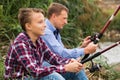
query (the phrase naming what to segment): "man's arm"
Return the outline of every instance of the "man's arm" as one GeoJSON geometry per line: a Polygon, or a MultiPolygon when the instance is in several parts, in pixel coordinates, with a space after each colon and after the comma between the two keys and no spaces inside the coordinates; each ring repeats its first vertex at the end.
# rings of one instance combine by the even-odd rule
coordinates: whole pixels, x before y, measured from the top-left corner
{"type": "MultiPolygon", "coordinates": [[[[51,52],[45,44],[45,42],[42,48],[46,51],[42,51],[45,52],[44,55],[45,53],[44,58],[44,59],[51,63],[51,64],[56,65],[62,65],[60,64],[64,65],[64,68],[66,72],[79,72],[83,67],[83,65],[75,59],[67,59],[63,58],[58,55],[55,54],[51,52]]],[[[55,72],[60,72],[58,71],[57,71],[55,72]]],[[[61,66],[60,68],[62,68],[61,66]]],[[[58,70],[59,70],[59,69],[58,68],[58,70]]]]}
{"type": "MultiPolygon", "coordinates": [[[[61,40],[61,36],[58,41],[57,39],[56,39],[52,31],[48,30],[46,30],[46,34],[43,36],[42,37],[42,38],[50,49],[55,53],[58,54],[63,57],[68,58],[78,58],[80,56],[84,55],[84,48],[77,48],[69,49],[65,48],[62,44],[63,44],[61,40]]],[[[60,35],[59,34],[59,36],[60,36],[60,35]]]]}

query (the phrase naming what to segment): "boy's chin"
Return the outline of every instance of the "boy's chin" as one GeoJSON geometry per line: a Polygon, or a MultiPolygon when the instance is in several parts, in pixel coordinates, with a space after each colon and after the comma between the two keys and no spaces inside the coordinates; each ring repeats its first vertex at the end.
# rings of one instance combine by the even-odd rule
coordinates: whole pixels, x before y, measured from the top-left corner
{"type": "Polygon", "coordinates": [[[42,33],[42,34],[39,35],[42,36],[46,33],[42,33]]]}

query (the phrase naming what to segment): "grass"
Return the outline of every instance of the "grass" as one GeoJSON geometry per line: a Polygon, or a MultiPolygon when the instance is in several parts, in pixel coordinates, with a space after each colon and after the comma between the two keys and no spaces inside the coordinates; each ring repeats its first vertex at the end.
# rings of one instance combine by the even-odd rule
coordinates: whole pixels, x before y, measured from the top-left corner
{"type": "MultiPolygon", "coordinates": [[[[81,1],[73,0],[69,0],[69,2],[66,0],[57,0],[57,1],[61,3],[66,4],[66,6],[70,9],[69,20],[70,24],[67,25],[62,33],[64,34],[62,36],[63,40],[67,47],[72,47],[72,48],[78,45],[79,41],[83,39],[84,36],[83,36],[83,33],[87,35],[89,32],[89,35],[93,33],[90,33],[96,31],[100,31],[102,25],[101,22],[104,26],[104,23],[107,19],[106,17],[102,16],[103,12],[102,14],[99,9],[94,6],[93,3],[94,0],[90,0],[90,1],[91,4],[92,2],[92,5],[90,5],[85,1],[89,1],[89,0],[80,0],[81,1]],[[92,30],[93,28],[94,25],[95,30],[92,30]],[[74,6],[77,5],[79,6],[74,6]],[[102,22],[103,20],[104,22],[102,22]],[[74,23],[76,24],[73,24],[74,23]]],[[[0,3],[3,3],[1,4],[0,5],[0,36],[2,40],[0,40],[0,47],[2,46],[2,47],[4,46],[4,48],[0,48],[0,75],[0,80],[3,80],[4,68],[4,61],[2,58],[2,56],[4,56],[7,50],[6,46],[5,45],[8,45],[8,42],[6,42],[4,43],[5,40],[10,41],[18,34],[21,30],[18,26],[18,22],[16,20],[16,16],[20,7],[37,7],[42,8],[45,10],[46,10],[48,6],[51,2],[56,1],[56,0],[37,0],[36,1],[32,0],[20,0],[18,5],[18,3],[17,0],[2,0],[0,3]],[[4,5],[4,9],[3,7],[4,5]]],[[[95,73],[91,76],[91,79],[94,80],[92,77],[98,76],[96,77],[98,78],[102,77],[101,76],[105,78],[104,80],[116,80],[114,79],[119,78],[120,75],[113,70],[113,67],[111,67],[108,65],[104,65],[106,73],[102,72],[95,73]]],[[[120,25],[119,21],[120,19],[120,15],[119,15],[114,18],[117,20],[113,20],[117,22],[113,22],[115,23],[111,22],[115,25],[112,27],[112,25],[108,28],[120,30],[119,24],[120,25]]],[[[105,10],[108,18],[109,18],[109,14],[111,17],[111,14],[115,11],[111,9],[107,10],[105,10]]],[[[102,62],[101,59],[100,62],[105,64],[107,63],[102,62]]]]}
{"type": "MultiPolygon", "coordinates": [[[[100,61],[99,59],[98,61],[96,60],[93,62],[99,63],[103,66],[102,67],[100,71],[97,71],[93,73],[90,73],[87,69],[86,72],[89,79],[90,80],[120,80],[120,70],[116,70],[119,69],[120,63],[118,67],[117,63],[116,65],[111,65],[111,66],[106,63],[107,62],[103,60],[103,56],[100,61]]],[[[0,58],[0,80],[4,80],[4,76],[3,78],[4,72],[4,59],[0,58]]],[[[88,65],[86,67],[90,66],[88,67],[90,67],[91,63],[89,62],[85,64],[88,65]]]]}
{"type": "Polygon", "coordinates": [[[4,74],[4,60],[1,59],[0,62],[0,80],[4,80],[3,76],[4,74]]]}

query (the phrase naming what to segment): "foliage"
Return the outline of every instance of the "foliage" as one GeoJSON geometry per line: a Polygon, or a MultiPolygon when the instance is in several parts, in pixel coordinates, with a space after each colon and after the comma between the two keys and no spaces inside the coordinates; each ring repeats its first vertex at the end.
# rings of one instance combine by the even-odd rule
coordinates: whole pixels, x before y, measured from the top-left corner
{"type": "Polygon", "coordinates": [[[109,29],[111,30],[115,30],[120,31],[120,13],[119,15],[120,11],[115,17],[115,18],[111,24],[109,29]]]}
{"type": "MultiPolygon", "coordinates": [[[[47,14],[47,9],[50,4],[50,3],[54,2],[58,2],[63,4],[67,7],[69,8],[69,14],[68,23],[64,28],[61,33],[62,33],[62,37],[64,44],[68,46],[69,47],[74,47],[79,45],[83,39],[84,38],[89,35],[93,35],[94,32],[99,32],[103,25],[107,20],[108,15],[105,14],[107,13],[103,13],[101,9],[100,9],[94,4],[94,0],[60,0],[34,0],[36,1],[30,0],[2,0],[0,3],[0,28],[1,26],[0,32],[1,30],[0,36],[2,40],[2,41],[7,40],[9,40],[8,37],[11,39],[15,39],[14,38],[18,33],[22,31],[18,23],[17,16],[19,8],[24,7],[33,7],[42,8],[47,14]]],[[[119,21],[116,20],[118,25],[116,25],[116,29],[120,28],[119,27],[119,21]]]]}
{"type": "MultiPolygon", "coordinates": [[[[79,45],[83,39],[85,37],[93,34],[94,31],[99,32],[101,28],[102,28],[104,24],[107,20],[109,15],[105,13],[94,4],[94,0],[0,0],[0,59],[2,59],[1,57],[6,54],[7,49],[6,45],[7,47],[9,45],[10,41],[14,39],[18,33],[22,31],[17,19],[17,16],[19,8],[26,7],[31,7],[42,8],[45,12],[46,14],[47,9],[50,4],[50,3],[54,2],[58,2],[63,4],[67,7],[69,8],[69,14],[68,23],[64,28],[61,33],[62,33],[62,37],[64,44],[68,47],[72,48],[79,45]],[[3,47],[4,45],[4,49],[3,47]]],[[[120,15],[118,15],[111,25],[111,29],[113,29],[120,30],[119,24],[120,25],[119,21],[120,19],[120,15]],[[117,25],[114,25],[115,24],[117,25]]],[[[1,60],[0,61],[0,66],[2,66],[0,69],[0,80],[4,79],[3,78],[4,69],[3,62],[5,61],[1,60]]],[[[113,74],[108,74],[110,75],[105,76],[108,80],[115,79],[116,75],[118,77],[117,73],[116,72],[112,71],[114,72],[111,71],[113,74]],[[111,79],[111,75],[112,75],[115,77],[111,79]],[[108,76],[110,76],[110,77],[107,77],[108,76]],[[115,75],[114,75],[113,75],[114,74],[115,73],[115,75]]],[[[112,67],[107,66],[107,67],[105,68],[109,70],[112,67]]]]}
{"type": "Polygon", "coordinates": [[[3,78],[4,70],[4,62],[1,58],[0,61],[0,67],[1,65],[0,70],[0,80],[1,80],[5,79],[3,78]]]}
{"type": "Polygon", "coordinates": [[[14,39],[14,38],[18,33],[22,31],[18,23],[17,16],[19,9],[19,8],[24,7],[36,7],[41,8],[45,10],[46,10],[48,6],[52,1],[53,0],[35,0],[37,1],[29,0],[2,0],[0,3],[0,28],[1,26],[0,30],[1,34],[0,32],[0,36],[2,40],[0,40],[1,41],[12,39],[14,39]]]}
{"type": "MultiPolygon", "coordinates": [[[[100,71],[96,71],[93,73],[87,72],[89,73],[88,76],[89,80],[100,80],[98,79],[103,80],[119,80],[120,78],[120,72],[115,69],[116,66],[120,67],[118,66],[119,62],[118,64],[113,64],[111,65],[107,63],[107,58],[101,55],[102,56],[100,56],[93,60],[94,64],[100,64],[102,67],[101,66],[100,71]]],[[[88,62],[87,65],[87,67],[91,67],[92,66],[90,62],[88,62]]]]}
{"type": "Polygon", "coordinates": [[[83,39],[84,38],[89,35],[91,35],[96,31],[100,31],[100,29],[102,26],[104,22],[102,19],[102,18],[106,18],[103,15],[102,11],[97,7],[96,6],[93,2],[94,1],[90,1],[90,2],[87,0],[68,0],[70,1],[66,0],[53,0],[55,1],[63,4],[67,6],[69,10],[69,14],[68,23],[64,28],[61,33],[62,33],[62,37],[63,41],[66,45],[75,45],[71,47],[73,47],[78,46],[83,39]]]}

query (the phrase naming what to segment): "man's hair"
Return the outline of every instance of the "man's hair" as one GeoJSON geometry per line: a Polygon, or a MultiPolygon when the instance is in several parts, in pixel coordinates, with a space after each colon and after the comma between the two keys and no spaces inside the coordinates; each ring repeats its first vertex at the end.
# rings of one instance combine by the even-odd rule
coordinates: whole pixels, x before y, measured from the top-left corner
{"type": "Polygon", "coordinates": [[[55,13],[56,15],[60,15],[61,11],[64,10],[68,13],[69,11],[67,7],[59,3],[52,3],[48,8],[47,16],[49,20],[53,13],[55,13]]]}
{"type": "Polygon", "coordinates": [[[19,10],[18,19],[21,26],[24,31],[26,31],[25,26],[25,24],[31,22],[31,16],[33,12],[38,13],[42,13],[44,16],[44,11],[42,9],[34,8],[20,8],[19,10]]]}

